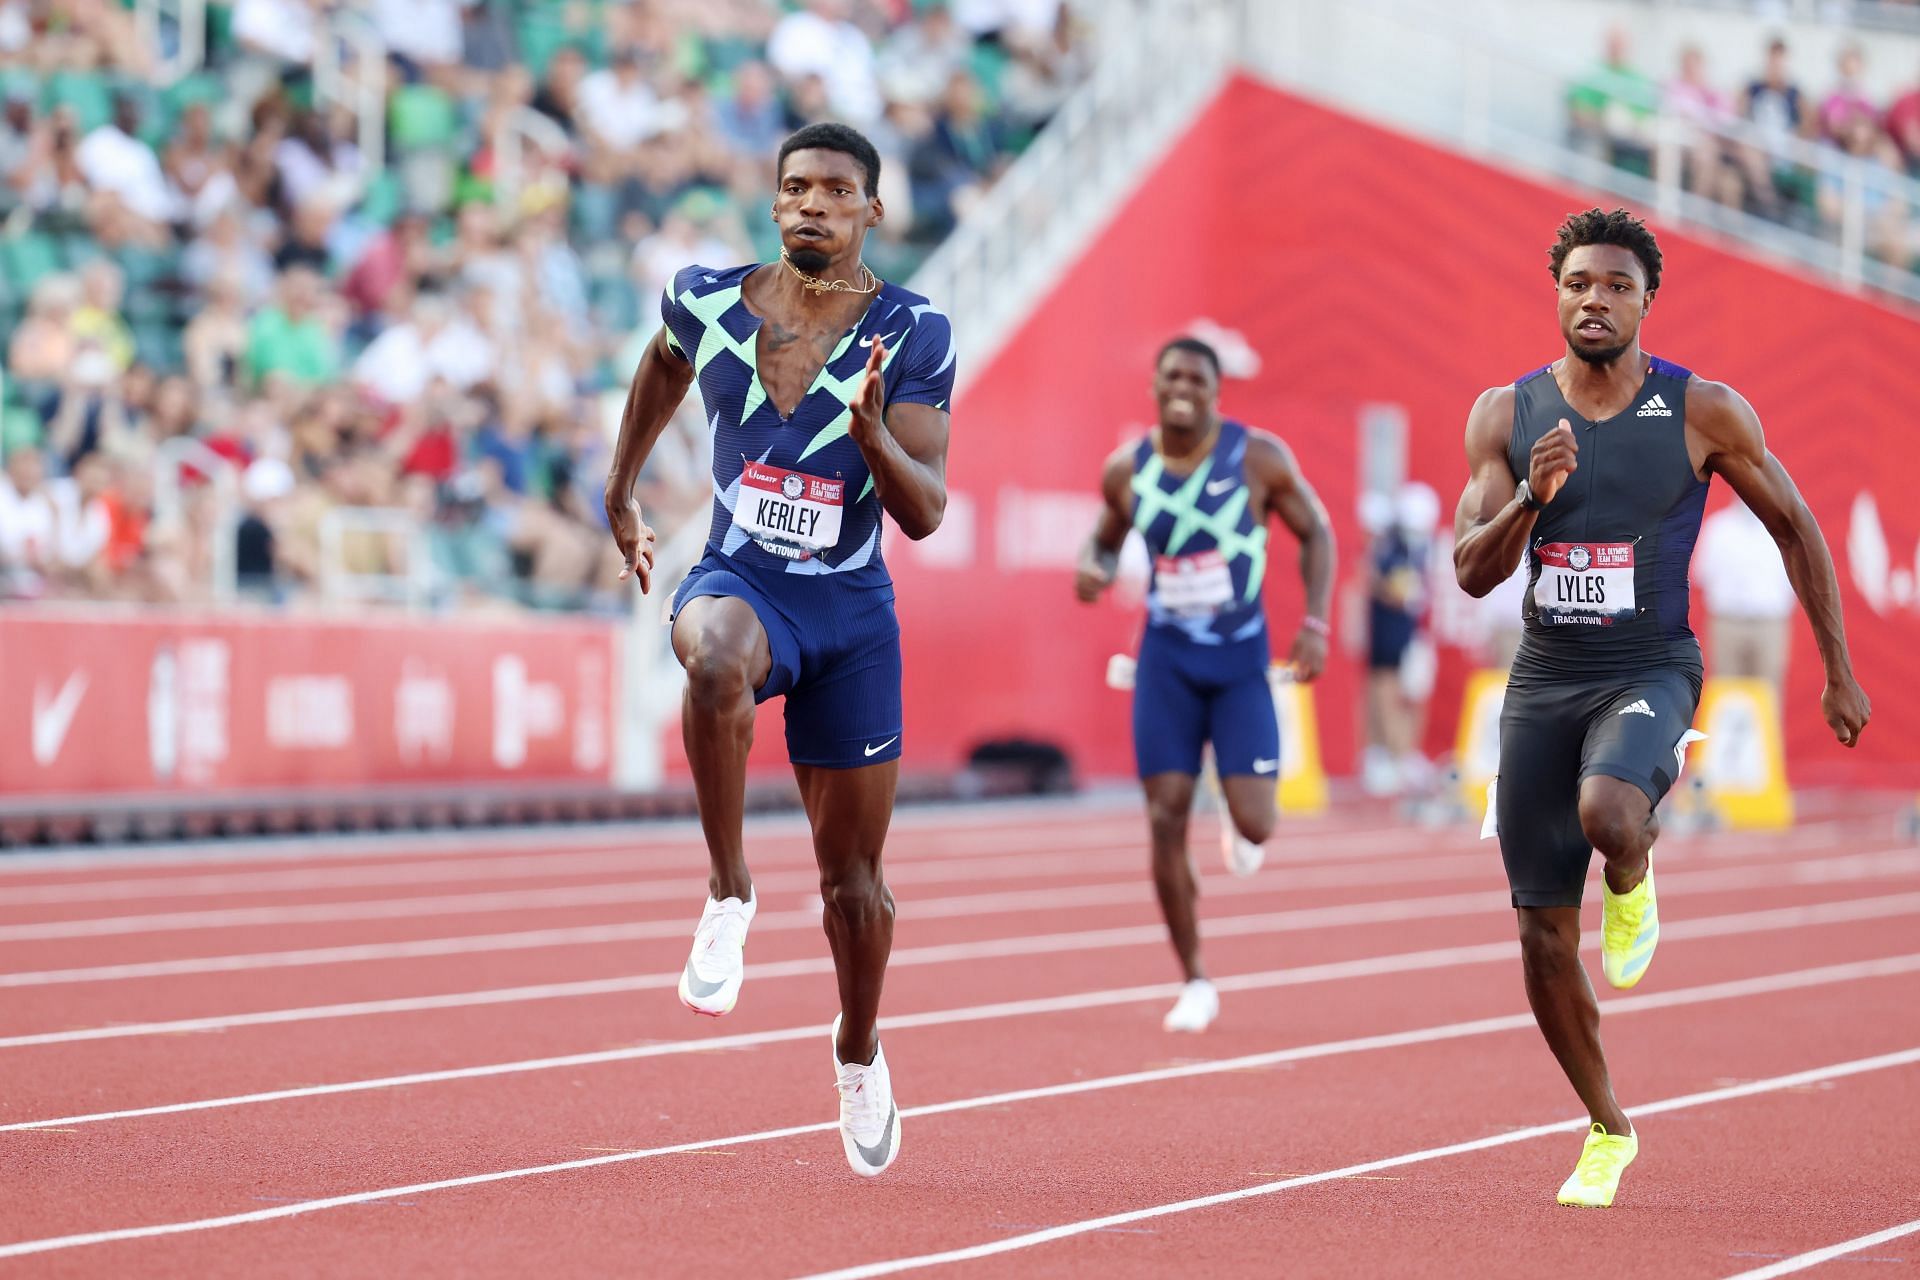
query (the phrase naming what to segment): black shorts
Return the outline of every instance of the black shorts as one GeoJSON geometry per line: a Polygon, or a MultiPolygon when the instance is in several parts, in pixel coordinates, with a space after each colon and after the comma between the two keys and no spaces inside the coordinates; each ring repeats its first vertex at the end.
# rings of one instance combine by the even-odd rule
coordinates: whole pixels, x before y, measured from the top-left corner
{"type": "Polygon", "coordinates": [[[1657,805],[1680,775],[1683,737],[1690,729],[1699,698],[1698,686],[1685,670],[1667,669],[1582,681],[1509,686],[1501,716],[1500,763],[1495,798],[1498,837],[1515,907],[1579,907],[1592,851],[1580,824],[1578,808],[1580,786],[1588,776],[1605,775],[1635,784],[1657,805]]]}

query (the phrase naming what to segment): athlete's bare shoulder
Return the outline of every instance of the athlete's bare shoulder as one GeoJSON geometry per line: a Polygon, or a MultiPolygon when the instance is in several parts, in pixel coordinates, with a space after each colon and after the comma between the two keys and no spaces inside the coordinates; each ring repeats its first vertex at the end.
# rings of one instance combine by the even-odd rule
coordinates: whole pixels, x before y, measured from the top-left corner
{"type": "Polygon", "coordinates": [[[1515,406],[1515,388],[1511,383],[1487,388],[1478,397],[1469,411],[1465,433],[1465,448],[1470,461],[1505,457],[1514,422],[1515,406]]]}
{"type": "Polygon", "coordinates": [[[1690,456],[1697,470],[1703,473],[1715,469],[1716,461],[1731,455],[1757,460],[1765,451],[1764,435],[1756,412],[1748,401],[1730,385],[1695,376],[1690,378],[1686,389],[1685,424],[1690,456]]]}

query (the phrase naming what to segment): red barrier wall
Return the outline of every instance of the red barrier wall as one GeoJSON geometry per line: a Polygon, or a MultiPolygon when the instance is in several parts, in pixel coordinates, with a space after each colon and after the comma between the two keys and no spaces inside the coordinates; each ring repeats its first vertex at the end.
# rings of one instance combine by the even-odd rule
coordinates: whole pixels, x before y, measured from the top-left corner
{"type": "MultiPolygon", "coordinates": [[[[956,406],[950,472],[956,502],[947,527],[928,544],[889,543],[906,638],[908,765],[950,767],[982,738],[1021,734],[1062,742],[1088,774],[1129,771],[1127,699],[1102,687],[1105,656],[1132,643],[1140,614],[1136,601],[1081,608],[1070,599],[1071,559],[1088,529],[1099,463],[1118,438],[1151,419],[1149,365],[1159,342],[1203,316],[1243,335],[1263,363],[1257,378],[1226,384],[1225,411],[1289,439],[1335,517],[1347,582],[1360,545],[1354,517],[1358,413],[1368,402],[1397,402],[1411,416],[1410,475],[1434,485],[1450,513],[1465,479],[1461,428],[1476,394],[1555,357],[1560,351],[1545,251],[1562,216],[1595,198],[1519,179],[1245,81],[1233,83],[1134,193],[956,406]]],[[[1916,640],[1914,548],[1920,532],[1913,408],[1920,398],[1920,324],[1661,226],[1668,275],[1644,332],[1649,349],[1740,389],[1759,409],[1773,447],[1797,478],[1835,546],[1858,669],[1875,700],[1877,720],[1859,754],[1836,748],[1818,714],[1821,675],[1804,622],[1797,638],[1787,706],[1789,764],[1794,780],[1920,783],[1920,688],[1901,659],[1916,640]],[[1864,494],[1877,506],[1877,520],[1849,519],[1864,494]]],[[[1330,770],[1345,773],[1354,763],[1357,671],[1343,656],[1321,688],[1321,728],[1330,770]]],[[[1283,646],[1297,618],[1297,569],[1284,531],[1275,531],[1268,611],[1283,646]]],[[[1451,739],[1464,661],[1449,652],[1432,708],[1431,747],[1451,739]]]]}
{"type": "Polygon", "coordinates": [[[613,629],[598,623],[337,622],[308,618],[202,617],[86,610],[69,614],[37,609],[0,612],[0,794],[128,794],[560,780],[606,783],[611,778],[613,629]]]}

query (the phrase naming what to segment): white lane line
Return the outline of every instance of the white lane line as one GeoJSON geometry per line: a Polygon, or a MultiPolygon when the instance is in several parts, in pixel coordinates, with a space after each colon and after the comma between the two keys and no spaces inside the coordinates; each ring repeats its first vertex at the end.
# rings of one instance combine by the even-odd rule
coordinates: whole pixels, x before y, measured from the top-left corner
{"type": "Polygon", "coordinates": [[[1784,1259],[1769,1265],[1739,1273],[1727,1280],[1768,1280],[1806,1270],[1837,1258],[1920,1232],[1920,1218],[1894,1227],[1784,1259]]]}
{"type": "MultiPolygon", "coordinates": [[[[24,1241],[0,1246],[0,1259],[107,1243],[200,1232],[305,1215],[345,1206],[631,1162],[671,1154],[760,1143],[836,1129],[838,1123],[829,1121],[672,1145],[346,1194],[228,1215],[24,1241]]],[[[1304,1059],[1449,1039],[1507,1029],[1511,1017],[1434,1028],[992,1094],[902,1109],[903,1118],[951,1114],[1030,1101],[1251,1069],[1304,1059]]],[[[950,1253],[895,1260],[831,1274],[844,1280],[1018,1249],[1111,1225],[1195,1209],[1323,1181],[1579,1130],[1587,1121],[1570,1119],[1317,1174],[1065,1226],[950,1253]]],[[[1659,1101],[1629,1109],[1629,1115],[1644,1116],[1702,1106],[1920,1062],[1920,1047],[1659,1101]]]]}
{"type": "MultiPolygon", "coordinates": [[[[308,948],[284,951],[207,956],[62,969],[0,973],[0,988],[29,987],[498,952],[684,937],[688,932],[685,920],[658,920],[308,948]]],[[[1920,851],[1903,848],[1844,858],[1818,858],[1799,863],[1755,865],[1665,873],[1662,883],[1671,892],[1832,884],[1920,872],[1920,851]]],[[[1054,909],[1082,904],[1077,893],[1099,906],[1102,894],[1128,894],[1125,886],[1078,889],[1016,890],[900,903],[902,920],[948,918],[1054,909]]],[[[1504,893],[1482,891],[1392,903],[1366,903],[1240,918],[1253,921],[1321,920],[1320,912],[1359,911],[1351,920],[1372,922],[1506,909],[1504,893]]],[[[820,926],[817,907],[787,912],[768,912],[756,918],[758,934],[782,930],[814,930],[820,926]]],[[[1144,879],[1132,897],[1148,902],[1144,879]]],[[[1267,926],[1255,923],[1244,928],[1263,932],[1267,926]]],[[[1226,921],[1214,921],[1213,929],[1229,927],[1226,921]]],[[[1130,943],[1140,929],[1125,931],[1130,943]]]]}
{"type": "MultiPolygon", "coordinates": [[[[687,877],[647,880],[626,879],[560,886],[407,897],[382,897],[335,902],[283,904],[0,924],[0,943],[216,929],[485,914],[536,909],[564,909],[620,903],[683,902],[689,899],[687,877]]],[[[1246,879],[1211,874],[1202,885],[1230,887],[1241,897],[1258,891],[1416,882],[1427,879],[1466,878],[1485,868],[1487,858],[1481,852],[1451,852],[1392,860],[1357,860],[1338,854],[1329,864],[1276,866],[1246,879]]],[[[906,886],[950,880],[1038,878],[1096,873],[1119,874],[1124,867],[1105,865],[1092,855],[1139,853],[1136,844],[1089,844],[1077,852],[909,860],[889,869],[889,881],[906,886]]],[[[1920,871],[1920,854],[1907,849],[1807,860],[1801,882],[1920,871]]],[[[756,888],[765,893],[807,892],[818,887],[816,870],[769,871],[756,878],[756,888]]],[[[1129,902],[1145,893],[1146,878],[1134,874],[1126,883],[1142,887],[1139,895],[1117,888],[1060,904],[1087,906],[1129,902]]]]}
{"type": "MultiPolygon", "coordinates": [[[[0,1133],[107,1122],[431,1084],[779,1044],[823,1036],[829,1028],[822,1024],[412,1073],[0,1125],[0,1133]]],[[[1609,1000],[1601,1008],[1609,1013],[1710,1002],[1874,978],[1920,973],[1920,953],[1838,964],[1609,1000]]],[[[1247,991],[1299,986],[1511,959],[1518,953],[1516,944],[1499,943],[1421,951],[1230,976],[1215,981],[1223,991],[1247,991]]],[[[1162,983],[882,1017],[881,1028],[890,1031],[1076,1011],[1171,998],[1180,990],[1178,983],[1162,983]]],[[[1530,1013],[1460,1025],[1517,1029],[1533,1025],[1530,1013]]]]}
{"type": "MultiPolygon", "coordinates": [[[[693,902],[687,876],[665,880],[605,882],[538,888],[326,903],[233,908],[0,925],[0,943],[214,929],[488,914],[536,909],[562,909],[622,903],[693,902]]],[[[909,887],[955,880],[1013,880],[1080,875],[1080,884],[1039,891],[1072,895],[1060,906],[1096,906],[1151,901],[1151,883],[1136,869],[1092,864],[1085,854],[1034,854],[1005,867],[981,858],[926,861],[889,869],[888,883],[909,887]],[[1127,878],[1103,884],[1086,883],[1095,874],[1127,878]]],[[[1244,878],[1215,873],[1202,878],[1202,888],[1232,888],[1237,896],[1311,888],[1346,887],[1465,879],[1487,868],[1484,855],[1454,854],[1392,863],[1362,862],[1266,871],[1244,878]]],[[[765,873],[754,879],[760,895],[815,892],[819,886],[817,870],[765,873]]],[[[1920,872],[1920,854],[1915,854],[1914,869],[1920,872]]]]}
{"type": "MultiPolygon", "coordinates": [[[[678,847],[472,858],[191,875],[106,880],[94,879],[0,889],[0,908],[53,903],[288,892],[332,888],[517,879],[608,871],[623,872],[669,869],[698,872],[707,862],[703,845],[682,843],[678,847]]],[[[1002,866],[1035,857],[1078,851],[1081,866],[1091,857],[1125,854],[1145,860],[1146,840],[1144,820],[1085,824],[1058,831],[1022,828],[1011,831],[932,833],[896,851],[888,859],[889,873],[963,855],[1002,866]]],[[[1420,853],[1432,853],[1432,836],[1415,841],[1404,827],[1365,827],[1297,841],[1303,848],[1284,860],[1290,865],[1349,860],[1359,852],[1397,853],[1413,845],[1420,853]]],[[[803,844],[766,853],[750,839],[755,868],[791,869],[812,865],[810,846],[803,844]]],[[[1455,853],[1470,853],[1476,844],[1465,832],[1449,832],[1455,853]]],[[[1290,847],[1285,836],[1276,843],[1276,862],[1279,848],[1290,847]]]]}
{"type": "MultiPolygon", "coordinates": [[[[1581,1129],[1586,1119],[1539,1124],[1509,1132],[1195,1198],[1074,1222],[968,1247],[883,1261],[814,1274],[804,1280],[861,1280],[1015,1252],[1051,1242],[1132,1223],[1209,1208],[1302,1187],[1490,1149],[1581,1129]]],[[[1630,1117],[1639,1118],[1741,1099],[1841,1078],[1920,1063],[1920,1047],[1662,1100],[1625,1109],[1630,1117]]]]}

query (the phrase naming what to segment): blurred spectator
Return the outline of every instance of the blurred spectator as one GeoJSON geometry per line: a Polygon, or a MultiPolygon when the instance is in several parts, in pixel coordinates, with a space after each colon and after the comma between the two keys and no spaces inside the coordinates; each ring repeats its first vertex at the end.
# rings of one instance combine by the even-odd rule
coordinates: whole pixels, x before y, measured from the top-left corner
{"type": "Polygon", "coordinates": [[[15,384],[27,384],[25,392],[36,386],[48,388],[68,371],[79,349],[72,324],[73,316],[83,304],[84,296],[79,280],[71,275],[57,273],[44,276],[33,289],[25,318],[8,340],[7,371],[15,384]]]}
{"type": "Polygon", "coordinates": [[[38,448],[17,446],[7,455],[0,479],[0,598],[33,598],[45,593],[46,576],[53,566],[58,523],[51,496],[46,489],[44,464],[38,448]]]}
{"type": "Polygon", "coordinates": [[[123,372],[132,364],[135,349],[131,331],[119,313],[124,294],[124,275],[110,260],[99,258],[87,263],[81,270],[82,299],[70,318],[72,331],[82,348],[93,346],[105,353],[114,375],[123,372]]]}
{"type": "Polygon", "coordinates": [[[1568,95],[1570,140],[1574,148],[1640,174],[1651,173],[1652,124],[1661,96],[1652,80],[1632,65],[1628,31],[1619,25],[1608,31],[1604,62],[1572,85],[1568,95]]]}
{"type": "Polygon", "coordinates": [[[264,457],[248,465],[240,486],[245,509],[235,530],[235,564],[237,588],[243,597],[271,604],[282,602],[285,589],[278,560],[274,524],[281,516],[283,504],[296,487],[295,475],[284,461],[264,457]]]}
{"type": "Polygon", "coordinates": [[[392,59],[406,81],[416,81],[429,76],[445,79],[462,60],[463,44],[462,7],[458,0],[374,0],[370,7],[373,24],[379,32],[392,59]]]}
{"type": "Polygon", "coordinates": [[[1425,485],[1410,482],[1392,500],[1374,493],[1363,520],[1376,530],[1368,554],[1368,627],[1367,746],[1363,755],[1362,780],[1369,794],[1386,795],[1420,787],[1427,779],[1428,765],[1418,748],[1434,674],[1434,649],[1420,632],[1432,596],[1427,575],[1439,505],[1437,495],[1425,485]]]}
{"type": "Polygon", "coordinates": [[[1745,504],[1736,499],[1703,523],[1693,571],[1704,591],[1710,623],[1710,675],[1760,678],[1773,684],[1777,701],[1783,689],[1789,651],[1791,622],[1797,603],[1772,535],[1745,504]]]}
{"type": "Polygon", "coordinates": [[[1849,44],[1840,51],[1837,60],[1838,79],[1835,86],[1823,100],[1818,113],[1818,123],[1822,137],[1831,142],[1839,143],[1853,132],[1854,122],[1863,120],[1878,127],[1879,109],[1861,86],[1861,77],[1864,67],[1864,55],[1858,45],[1849,44]]]}
{"type": "Polygon", "coordinates": [[[237,0],[232,11],[232,34],[243,48],[273,62],[304,67],[312,64],[315,45],[315,5],[307,0],[237,0]]]}
{"type": "Polygon", "coordinates": [[[139,136],[141,115],[133,97],[123,94],[115,97],[112,120],[88,133],[79,146],[75,159],[80,171],[94,190],[119,202],[129,214],[151,225],[151,232],[177,219],[178,204],[155,152],[139,136]]]}
{"type": "Polygon", "coordinates": [[[955,71],[945,87],[939,112],[928,135],[916,146],[912,159],[915,211],[923,229],[942,235],[962,218],[1003,164],[1002,137],[998,124],[986,116],[979,84],[970,71],[955,71]]]}
{"type": "Polygon", "coordinates": [[[250,377],[257,385],[279,374],[297,385],[312,386],[336,376],[342,363],[338,340],[322,319],[319,308],[320,278],[308,268],[296,267],[282,276],[276,303],[261,310],[254,318],[249,333],[246,362],[250,377]]]}
{"type": "Polygon", "coordinates": [[[217,146],[213,137],[211,112],[206,104],[196,102],[188,105],[179,118],[174,135],[168,143],[162,158],[162,166],[178,211],[199,226],[211,221],[237,194],[224,147],[217,146]]]}
{"type": "MultiPolygon", "coordinates": [[[[1845,154],[1867,163],[1859,169],[1857,190],[1863,202],[1867,252],[1882,261],[1902,267],[1908,266],[1915,250],[1897,147],[1872,117],[1855,115],[1849,118],[1837,143],[1845,154]]],[[[1829,226],[1839,226],[1848,187],[1843,176],[1828,171],[1820,179],[1815,199],[1822,218],[1829,226]]]]}
{"type": "Polygon", "coordinates": [[[225,277],[238,291],[242,304],[250,309],[265,303],[273,291],[275,276],[273,260],[253,226],[245,203],[237,200],[228,202],[212,219],[202,234],[188,245],[181,256],[180,273],[185,282],[196,289],[205,290],[215,278],[225,277]]]}
{"type": "Polygon", "coordinates": [[[879,55],[877,71],[891,99],[925,103],[939,97],[954,74],[970,68],[974,42],[954,21],[951,11],[942,3],[924,10],[918,22],[904,25],[889,38],[879,55]]]}
{"type": "Polygon", "coordinates": [[[214,277],[206,286],[202,306],[185,328],[183,339],[183,352],[187,370],[194,382],[203,388],[240,386],[240,371],[245,360],[249,334],[243,292],[238,273],[230,271],[214,277]]]}
{"type": "Polygon", "coordinates": [[[805,6],[782,19],[768,43],[768,60],[781,74],[793,80],[816,75],[825,87],[832,110],[857,128],[870,123],[881,114],[882,102],[876,76],[874,48],[866,33],[851,21],[849,0],[806,0],[805,6]]]}
{"type": "Polygon", "coordinates": [[[1884,122],[1884,127],[1900,149],[1905,164],[1910,174],[1920,177],[1920,80],[1916,80],[1913,86],[1893,101],[1888,110],[1884,122]]]}
{"type": "Polygon", "coordinates": [[[1745,202],[1741,169],[1734,149],[1724,136],[1724,128],[1734,117],[1730,101],[1709,84],[1704,54],[1696,44],[1681,48],[1679,75],[1665,87],[1662,108],[1683,123],[1684,181],[1690,191],[1734,208],[1742,208],[1745,202]]]}
{"type": "Polygon", "coordinates": [[[774,153],[787,132],[785,115],[777,95],[773,73],[763,61],[751,60],[734,69],[731,93],[714,107],[714,124],[721,138],[735,151],[749,155],[774,153]]]}

